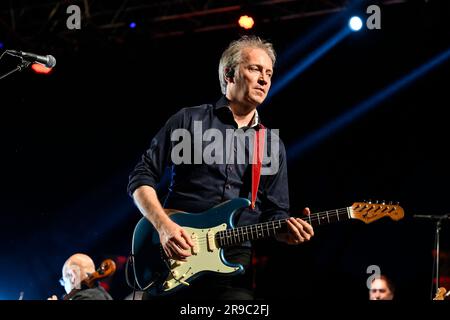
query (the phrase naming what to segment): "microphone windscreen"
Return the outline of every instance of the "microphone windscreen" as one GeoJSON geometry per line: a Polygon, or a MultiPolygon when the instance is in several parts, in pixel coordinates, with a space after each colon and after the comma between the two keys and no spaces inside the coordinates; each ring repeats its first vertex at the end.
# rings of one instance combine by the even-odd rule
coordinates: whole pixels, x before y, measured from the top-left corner
{"type": "Polygon", "coordinates": [[[56,60],[52,55],[48,55],[48,60],[47,67],[49,68],[53,68],[56,64],[56,60]]]}

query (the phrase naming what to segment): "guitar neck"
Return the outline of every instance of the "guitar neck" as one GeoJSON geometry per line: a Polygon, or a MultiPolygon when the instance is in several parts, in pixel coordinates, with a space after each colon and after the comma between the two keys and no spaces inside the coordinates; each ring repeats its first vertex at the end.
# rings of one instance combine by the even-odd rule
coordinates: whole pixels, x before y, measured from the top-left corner
{"type": "MultiPolygon", "coordinates": [[[[287,231],[287,219],[280,220],[277,220],[251,225],[239,227],[218,232],[215,237],[218,242],[220,247],[224,247],[238,244],[246,241],[267,238],[287,231]]],[[[314,227],[321,225],[352,219],[352,207],[346,207],[344,208],[314,213],[313,213],[306,217],[302,218],[304,220],[314,227]]]]}

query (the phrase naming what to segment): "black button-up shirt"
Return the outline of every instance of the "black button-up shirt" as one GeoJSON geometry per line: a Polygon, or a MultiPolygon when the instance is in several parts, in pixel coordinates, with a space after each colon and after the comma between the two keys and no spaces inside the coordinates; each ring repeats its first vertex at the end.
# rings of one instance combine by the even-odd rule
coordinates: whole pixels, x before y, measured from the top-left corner
{"type": "MultiPolygon", "coordinates": [[[[153,139],[149,148],[143,155],[140,161],[129,176],[128,192],[131,196],[138,187],[146,185],[156,188],[167,166],[171,167],[171,181],[168,194],[163,207],[194,213],[204,211],[222,202],[238,197],[242,197],[251,200],[251,167],[248,160],[242,165],[236,159],[237,149],[234,143],[234,161],[222,161],[218,163],[206,164],[194,142],[196,130],[200,124],[204,134],[207,129],[214,128],[220,131],[224,137],[231,132],[235,132],[238,128],[230,109],[228,100],[223,96],[215,105],[205,104],[200,106],[182,109],[170,118],[153,139]],[[174,164],[172,153],[178,154],[192,161],[188,163],[174,164]],[[188,143],[193,150],[190,155],[179,151],[181,140],[188,143]],[[191,137],[174,139],[172,135],[176,129],[186,129],[185,133],[191,137]],[[202,162],[198,163],[199,158],[202,162]]],[[[240,226],[289,217],[289,201],[286,156],[285,148],[281,140],[277,137],[279,144],[279,164],[277,172],[271,175],[261,175],[256,201],[255,209],[246,209],[236,219],[235,226],[240,226]]],[[[273,132],[269,128],[266,132],[266,147],[270,148],[273,132]]],[[[214,139],[201,142],[203,152],[214,139]]],[[[249,145],[245,145],[245,149],[248,156],[249,145]]],[[[258,130],[261,126],[258,124],[252,128],[258,130]]],[[[263,163],[263,168],[271,165],[263,163]]],[[[227,144],[223,142],[224,150],[227,144]]],[[[226,149],[223,154],[228,155],[226,149]]]]}

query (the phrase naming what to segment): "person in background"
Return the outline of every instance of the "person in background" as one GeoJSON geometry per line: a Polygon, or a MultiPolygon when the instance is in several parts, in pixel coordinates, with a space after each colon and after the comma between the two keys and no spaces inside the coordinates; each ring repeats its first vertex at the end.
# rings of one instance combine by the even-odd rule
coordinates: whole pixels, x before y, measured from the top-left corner
{"type": "Polygon", "coordinates": [[[393,300],[394,298],[395,291],[395,287],[391,280],[389,278],[384,275],[380,275],[379,277],[373,279],[371,283],[371,287],[369,289],[369,299],[372,300],[393,300]]]}
{"type": "MultiPolygon", "coordinates": [[[[70,295],[70,299],[66,300],[113,300],[110,294],[102,287],[98,283],[93,288],[87,287],[83,280],[85,280],[96,271],[94,262],[87,254],[77,253],[67,259],[62,268],[62,278],[60,279],[60,283],[65,289],[67,295],[70,295]]],[[[47,300],[58,300],[57,296],[54,295],[47,300]]]]}

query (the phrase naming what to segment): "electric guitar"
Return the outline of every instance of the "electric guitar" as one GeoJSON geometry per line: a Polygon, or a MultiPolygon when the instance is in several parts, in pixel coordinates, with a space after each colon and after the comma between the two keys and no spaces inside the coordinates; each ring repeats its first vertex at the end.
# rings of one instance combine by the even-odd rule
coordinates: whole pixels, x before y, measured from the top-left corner
{"type": "MultiPolygon", "coordinates": [[[[240,211],[250,206],[250,200],[242,198],[237,198],[222,203],[202,213],[194,214],[171,210],[167,210],[169,217],[176,223],[184,228],[191,237],[195,245],[191,249],[192,255],[184,261],[175,260],[167,258],[161,245],[158,232],[149,221],[144,217],[140,219],[135,228],[132,241],[132,253],[134,257],[134,274],[136,283],[141,290],[146,290],[151,295],[156,296],[170,294],[186,286],[198,277],[205,273],[236,274],[243,272],[243,266],[239,264],[233,264],[226,261],[223,254],[223,248],[232,245],[276,235],[287,231],[287,220],[280,220],[239,227],[233,227],[233,216],[240,211]]],[[[352,219],[357,219],[366,223],[370,223],[383,217],[388,216],[395,221],[404,218],[404,211],[399,205],[357,202],[350,207],[310,214],[302,219],[314,226],[352,219]]]]}

